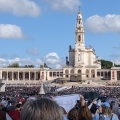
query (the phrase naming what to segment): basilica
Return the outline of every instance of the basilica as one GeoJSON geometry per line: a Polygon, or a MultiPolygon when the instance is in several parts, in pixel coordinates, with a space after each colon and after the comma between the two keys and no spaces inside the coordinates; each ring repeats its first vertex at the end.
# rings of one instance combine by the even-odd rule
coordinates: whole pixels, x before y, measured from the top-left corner
{"type": "Polygon", "coordinates": [[[39,80],[48,81],[56,79],[61,79],[73,81],[89,80],[93,80],[96,81],[102,79],[100,78],[104,78],[107,80],[115,81],[120,80],[120,68],[118,67],[114,67],[114,63],[113,66],[111,69],[101,69],[101,63],[96,55],[95,50],[92,46],[88,46],[90,47],[88,48],[85,47],[84,28],[82,18],[82,14],[79,10],[78,12],[76,24],[75,37],[75,44],[74,49],[70,44],[69,49],[69,54],[66,58],[66,65],[64,65],[62,69],[56,70],[57,69],[41,68],[0,68],[0,79],[6,84],[13,85],[22,84],[26,85],[28,84],[30,85],[37,84],[41,81],[39,80]]]}

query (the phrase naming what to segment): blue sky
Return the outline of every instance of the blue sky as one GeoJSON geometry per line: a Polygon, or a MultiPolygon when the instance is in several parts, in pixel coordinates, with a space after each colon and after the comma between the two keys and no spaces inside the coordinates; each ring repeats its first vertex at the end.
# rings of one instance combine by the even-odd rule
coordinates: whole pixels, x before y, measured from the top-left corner
{"type": "Polygon", "coordinates": [[[17,61],[21,66],[33,64],[35,67],[39,67],[43,62],[47,63],[50,67],[58,69],[65,64],[65,57],[68,56],[68,48],[70,44],[74,48],[75,38],[75,30],[77,14],[80,6],[81,6],[81,10],[83,17],[83,21],[85,29],[85,39],[86,47],[89,47],[91,44],[95,50],[98,57],[102,59],[114,61],[116,64],[120,64],[120,6],[120,0],[88,0],[0,0],[0,67],[5,67],[17,61]]]}

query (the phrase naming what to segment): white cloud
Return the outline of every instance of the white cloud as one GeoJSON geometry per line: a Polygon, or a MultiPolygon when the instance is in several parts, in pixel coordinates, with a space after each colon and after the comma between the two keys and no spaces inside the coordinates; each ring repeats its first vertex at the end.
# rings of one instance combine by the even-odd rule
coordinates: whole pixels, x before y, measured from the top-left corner
{"type": "Polygon", "coordinates": [[[62,65],[60,64],[56,64],[56,69],[62,69],[62,65]]]}
{"type": "Polygon", "coordinates": [[[47,54],[44,59],[46,63],[53,64],[55,64],[59,62],[60,60],[59,55],[58,57],[57,53],[52,52],[52,53],[47,54]]]}
{"type": "Polygon", "coordinates": [[[17,63],[21,66],[30,65],[34,65],[36,67],[40,67],[41,64],[45,63],[49,66],[48,67],[56,69],[61,69],[62,68],[62,64],[64,64],[63,59],[60,59],[57,53],[51,52],[53,53],[48,53],[44,58],[38,59],[33,60],[29,58],[21,58],[17,57],[9,59],[6,59],[0,58],[0,67],[8,67],[6,66],[10,65],[14,63],[17,63]]]}
{"type": "Polygon", "coordinates": [[[39,55],[39,53],[36,47],[30,49],[29,50],[28,48],[26,52],[31,55],[39,55]]]}
{"type": "Polygon", "coordinates": [[[93,33],[104,33],[111,32],[120,33],[120,15],[112,14],[114,15],[109,14],[103,17],[98,15],[96,15],[92,16],[87,19],[84,24],[85,26],[85,30],[93,33]]]}
{"type": "Polygon", "coordinates": [[[10,59],[6,59],[0,58],[0,67],[6,67],[14,63],[17,63],[21,66],[30,65],[34,65],[35,67],[39,67],[40,65],[41,63],[42,65],[42,60],[38,59],[34,60],[32,60],[29,58],[22,58],[24,59],[20,58],[16,57],[17,58],[10,59]]]}
{"type": "Polygon", "coordinates": [[[34,1],[30,0],[0,0],[0,12],[5,12],[12,13],[18,16],[30,16],[35,17],[39,15],[40,13],[40,8],[39,7],[34,1]]]}
{"type": "Polygon", "coordinates": [[[47,0],[49,3],[52,9],[59,11],[72,11],[72,12],[77,10],[79,8],[77,7],[81,5],[81,4],[79,0],[47,0]]]}
{"type": "Polygon", "coordinates": [[[0,24],[0,38],[16,38],[20,39],[25,38],[25,37],[22,32],[21,28],[15,25],[9,24],[0,24]]]}

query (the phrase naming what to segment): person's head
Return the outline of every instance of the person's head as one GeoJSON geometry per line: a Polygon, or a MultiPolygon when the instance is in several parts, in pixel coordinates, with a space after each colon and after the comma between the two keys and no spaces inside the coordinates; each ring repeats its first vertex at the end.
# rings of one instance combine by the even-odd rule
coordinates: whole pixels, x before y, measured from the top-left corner
{"type": "Polygon", "coordinates": [[[16,106],[17,105],[17,101],[16,100],[12,100],[11,103],[12,106],[16,106]]]}
{"type": "Polygon", "coordinates": [[[79,111],[78,116],[78,120],[92,120],[92,115],[88,107],[86,106],[82,106],[79,111]]]}
{"type": "Polygon", "coordinates": [[[18,104],[16,105],[17,109],[17,110],[21,111],[23,106],[22,104],[18,104]]]}
{"type": "Polygon", "coordinates": [[[102,114],[109,116],[111,116],[112,115],[112,111],[110,107],[110,104],[108,102],[104,102],[102,105],[102,114]]]}
{"type": "Polygon", "coordinates": [[[48,98],[39,98],[41,99],[34,100],[30,100],[26,102],[23,106],[21,113],[21,120],[63,120],[63,114],[61,109],[58,104],[54,101],[48,98]]]}
{"type": "Polygon", "coordinates": [[[115,105],[115,101],[111,101],[110,106],[111,110],[112,108],[112,111],[115,105]]]}
{"type": "Polygon", "coordinates": [[[73,108],[68,112],[67,118],[70,120],[78,120],[78,110],[79,109],[73,108]]]}

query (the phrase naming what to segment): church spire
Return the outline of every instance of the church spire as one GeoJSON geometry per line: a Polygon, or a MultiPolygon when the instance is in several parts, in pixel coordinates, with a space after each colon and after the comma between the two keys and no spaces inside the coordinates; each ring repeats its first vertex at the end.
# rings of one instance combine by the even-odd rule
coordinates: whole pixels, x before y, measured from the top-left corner
{"type": "Polygon", "coordinates": [[[74,33],[76,33],[75,48],[75,66],[77,66],[83,63],[84,61],[84,56],[82,52],[80,52],[85,50],[84,34],[84,30],[82,18],[82,14],[80,10],[79,9],[77,17],[76,32],[74,33]]]}
{"type": "Polygon", "coordinates": [[[76,49],[80,48],[78,49],[84,49],[85,48],[84,37],[84,30],[82,18],[82,14],[80,10],[80,6],[79,9],[77,18],[76,31],[76,38],[75,45],[76,43],[75,47],[78,47],[76,49]]]}

